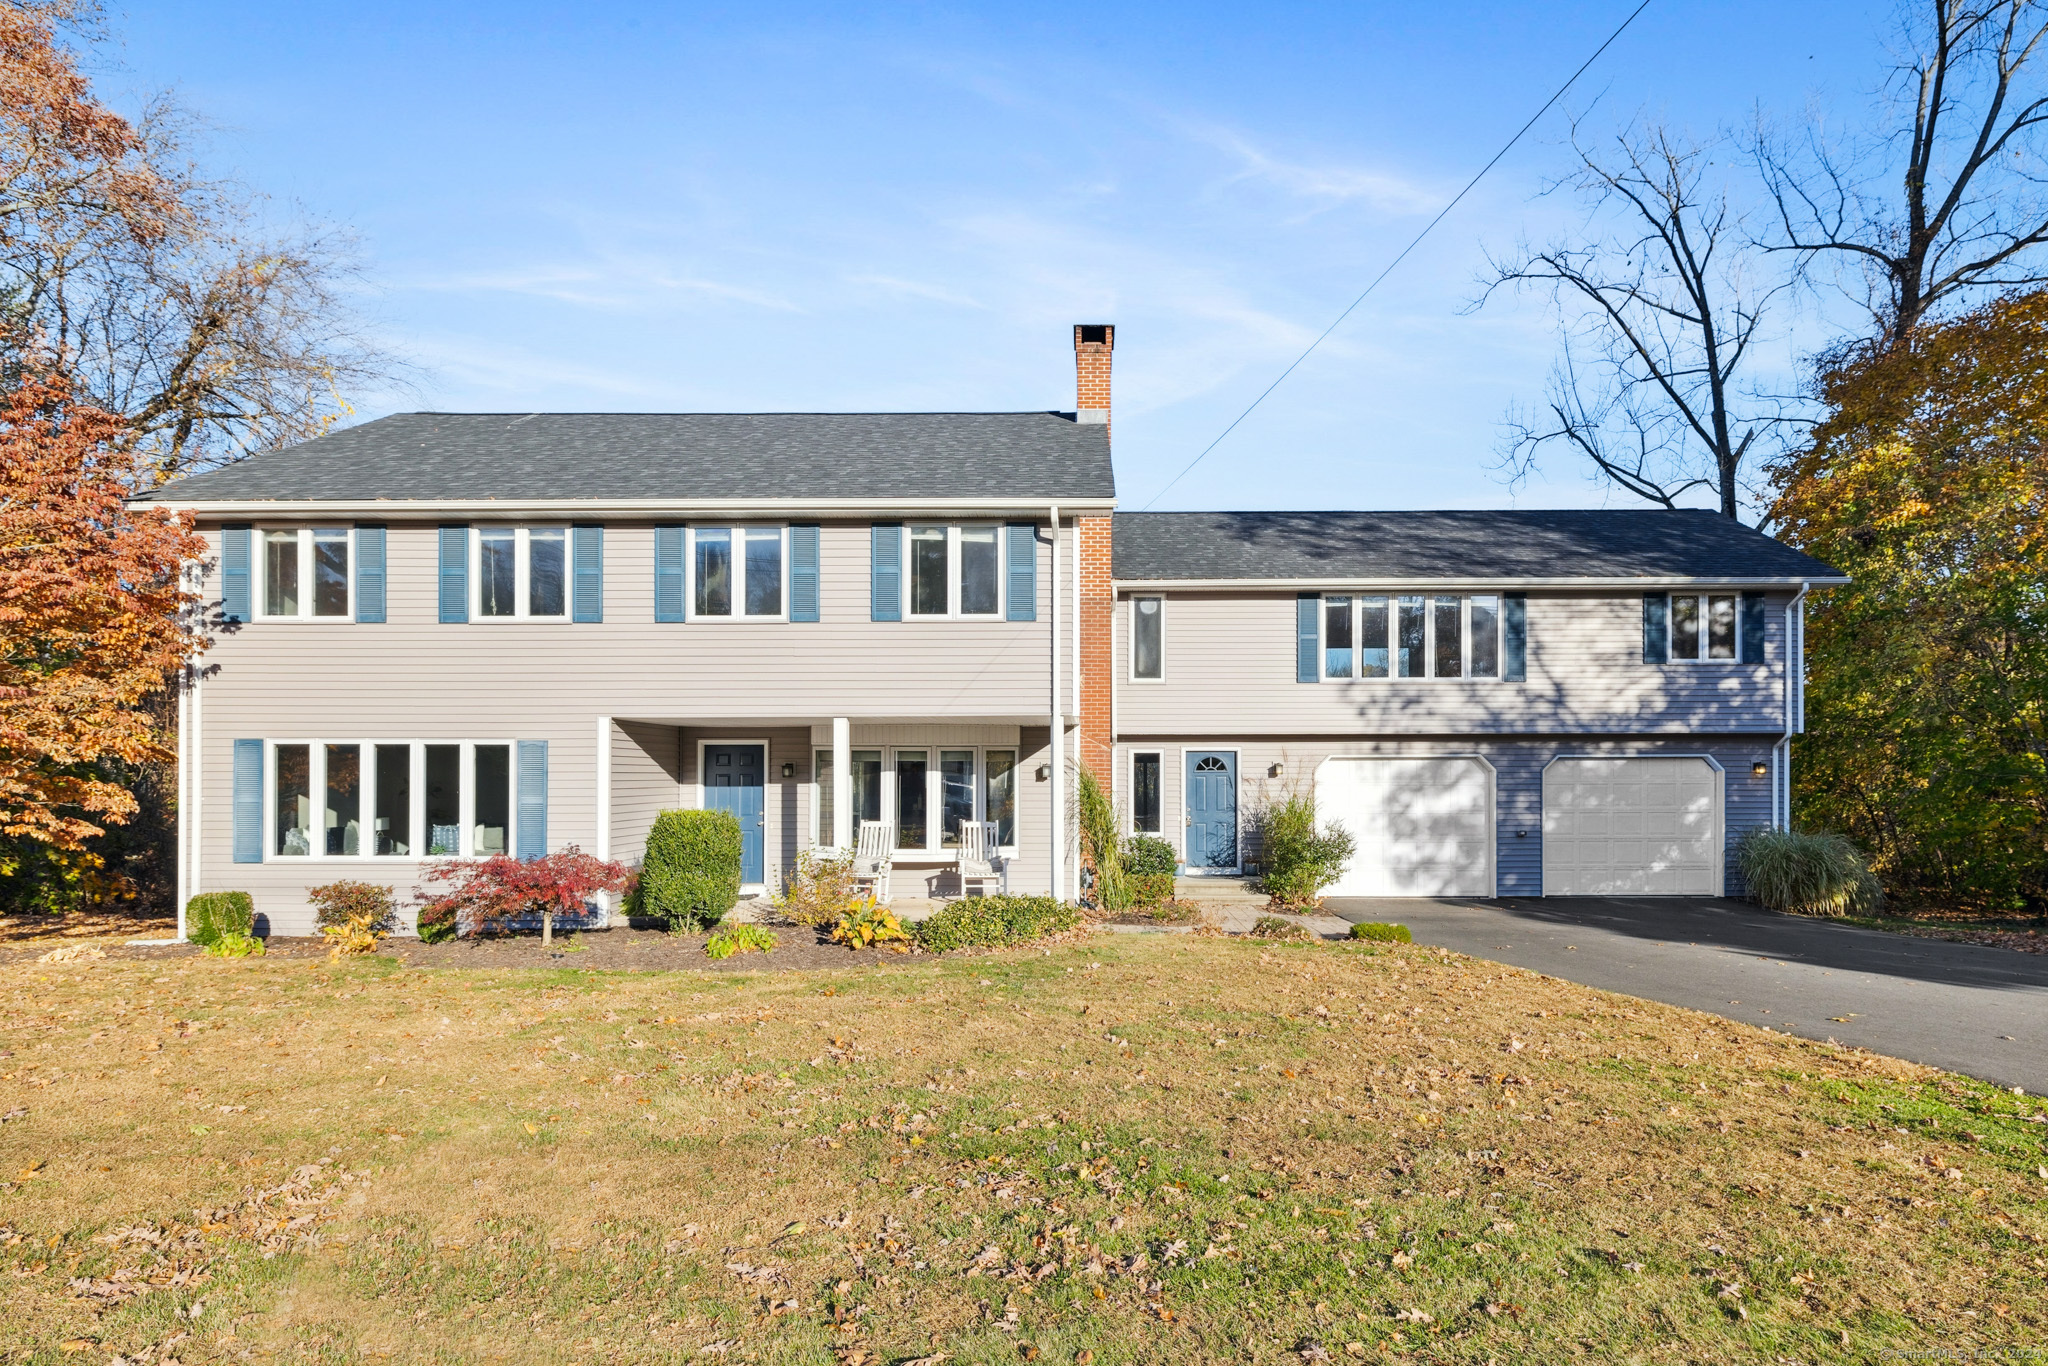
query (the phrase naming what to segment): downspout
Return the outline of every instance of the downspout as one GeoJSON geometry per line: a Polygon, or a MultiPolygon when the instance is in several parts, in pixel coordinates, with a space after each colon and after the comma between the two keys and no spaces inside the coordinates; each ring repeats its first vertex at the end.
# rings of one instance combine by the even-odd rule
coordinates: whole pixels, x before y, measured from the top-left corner
{"type": "Polygon", "coordinates": [[[1056,899],[1064,900],[1065,862],[1065,808],[1063,796],[1064,769],[1061,658],[1060,513],[1056,503],[1050,506],[1051,534],[1051,661],[1049,762],[1051,825],[1049,836],[1050,858],[1050,891],[1056,899]]]}
{"type": "Polygon", "coordinates": [[[1792,826],[1791,746],[1803,700],[1803,604],[1809,585],[1804,582],[1786,610],[1786,662],[1784,700],[1784,730],[1777,747],[1773,797],[1773,826],[1788,831],[1792,826]]]}

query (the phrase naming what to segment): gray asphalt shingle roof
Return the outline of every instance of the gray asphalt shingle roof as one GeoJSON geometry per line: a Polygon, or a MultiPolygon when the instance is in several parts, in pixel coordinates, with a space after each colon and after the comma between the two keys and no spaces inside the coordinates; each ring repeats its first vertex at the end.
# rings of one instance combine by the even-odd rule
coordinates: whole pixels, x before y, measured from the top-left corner
{"type": "Polygon", "coordinates": [[[940,414],[403,414],[382,418],[177,482],[152,496],[159,501],[389,500],[393,501],[833,498],[1106,498],[1115,496],[1107,429],[1052,412],[940,414]]]}
{"type": "Polygon", "coordinates": [[[1838,570],[1722,515],[1700,510],[1622,509],[1554,511],[1227,512],[1118,513],[1114,525],[1114,576],[1120,580],[1353,579],[1363,581],[1602,578],[1838,579],[1838,570]]]}

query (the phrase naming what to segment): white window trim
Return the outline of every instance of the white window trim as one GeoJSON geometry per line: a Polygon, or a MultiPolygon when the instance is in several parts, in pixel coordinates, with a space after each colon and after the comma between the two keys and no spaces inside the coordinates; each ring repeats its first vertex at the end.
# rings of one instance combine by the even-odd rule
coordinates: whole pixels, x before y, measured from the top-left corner
{"type": "Polygon", "coordinates": [[[1502,683],[1505,670],[1505,592],[1498,590],[1416,591],[1363,588],[1317,594],[1317,649],[1318,683],[1336,685],[1360,683],[1370,686],[1474,683],[1484,685],[1502,683]],[[1386,598],[1388,605],[1388,674],[1380,678],[1362,677],[1361,599],[1369,597],[1386,598]],[[1398,675],[1399,645],[1399,607],[1402,596],[1422,598],[1425,628],[1423,650],[1427,673],[1416,678],[1398,675]],[[1461,672],[1454,677],[1434,673],[1436,633],[1435,598],[1456,597],[1460,602],[1461,672]],[[1353,660],[1350,675],[1331,676],[1327,671],[1327,598],[1347,596],[1350,600],[1353,660]],[[1472,644],[1471,611],[1473,597],[1492,597],[1495,601],[1495,669],[1492,675],[1476,678],[1472,673],[1472,644]]]}
{"type": "Polygon", "coordinates": [[[757,624],[787,622],[789,618],[791,575],[790,537],[788,524],[740,523],[707,523],[700,527],[694,524],[686,528],[684,559],[685,619],[692,623],[721,624],[757,624]],[[773,615],[750,615],[744,611],[746,596],[745,537],[748,531],[774,530],[780,534],[781,595],[782,611],[773,615]],[[699,531],[726,531],[732,538],[732,600],[735,611],[722,615],[707,615],[697,611],[697,536],[699,531]]]}
{"type": "Polygon", "coordinates": [[[358,570],[356,528],[329,525],[273,525],[252,527],[251,608],[256,620],[268,622],[354,623],[356,611],[356,585],[358,570]],[[341,615],[317,616],[313,614],[314,555],[313,542],[316,531],[343,531],[348,555],[348,567],[344,576],[347,596],[347,611],[341,615]],[[297,558],[301,609],[295,614],[273,615],[266,611],[268,595],[268,534],[282,531],[295,532],[297,537],[297,558]]]}
{"type": "Polygon", "coordinates": [[[1167,609],[1164,594],[1134,594],[1129,599],[1129,642],[1126,680],[1134,684],[1150,686],[1163,684],[1167,677],[1167,609]],[[1138,626],[1138,603],[1149,600],[1158,602],[1159,636],[1159,676],[1155,678],[1142,677],[1136,673],[1138,626]]]}
{"type": "Polygon", "coordinates": [[[573,533],[568,524],[541,523],[507,528],[501,525],[479,525],[472,528],[468,541],[469,616],[471,622],[496,623],[527,621],[567,622],[573,607],[573,533]],[[536,615],[529,612],[531,575],[530,558],[531,532],[536,531],[562,531],[564,552],[564,611],[559,614],[536,615]],[[512,530],[515,538],[514,562],[515,566],[514,602],[515,610],[512,615],[485,616],[481,610],[481,549],[485,534],[512,530]]]}
{"type": "Polygon", "coordinates": [[[1666,663],[1685,667],[1706,666],[1724,667],[1757,662],[1744,660],[1742,656],[1742,593],[1738,590],[1699,589],[1689,592],[1665,594],[1666,663]],[[1734,605],[1734,654],[1724,658],[1709,658],[1706,653],[1709,647],[1709,599],[1716,597],[1731,598],[1734,605]],[[1698,629],[1699,658],[1685,658],[1676,653],[1676,627],[1675,598],[1682,596],[1697,598],[1701,604],[1698,629]]]}
{"type": "Polygon", "coordinates": [[[898,561],[901,565],[900,614],[904,621],[932,622],[937,621],[994,622],[1007,620],[1008,598],[1008,575],[1003,524],[979,522],[945,523],[926,520],[904,523],[898,561]],[[942,613],[919,613],[914,611],[914,568],[910,557],[915,531],[933,528],[945,530],[947,546],[947,610],[942,613]],[[991,613],[968,613],[962,610],[962,530],[992,530],[995,534],[996,580],[996,607],[991,613]]]}
{"type": "MultiPolygon", "coordinates": [[[[972,781],[973,821],[987,821],[987,754],[992,751],[1012,754],[1012,809],[1019,807],[1021,795],[1017,788],[1025,755],[1021,745],[932,742],[928,744],[876,745],[855,744],[851,749],[882,752],[882,821],[897,826],[898,797],[896,756],[901,752],[927,755],[926,798],[928,817],[927,844],[920,848],[896,848],[894,856],[906,862],[945,862],[957,859],[961,851],[936,842],[943,840],[943,779],[938,756],[944,751],[970,752],[975,756],[972,781]]],[[[819,832],[821,804],[817,777],[817,756],[832,751],[812,746],[812,771],[807,781],[810,791],[810,829],[813,848],[824,847],[819,832]]],[[[1006,857],[1014,857],[1018,850],[1017,835],[1021,825],[1021,809],[1013,816],[1012,841],[997,848],[1006,857]]]]}
{"type": "Polygon", "coordinates": [[[1162,749],[1132,748],[1126,752],[1125,772],[1127,784],[1125,801],[1127,834],[1141,834],[1168,840],[1164,762],[1168,752],[1162,749]],[[1159,813],[1160,829],[1155,831],[1140,831],[1135,824],[1136,776],[1137,760],[1143,756],[1151,756],[1158,761],[1160,772],[1159,813]]]}
{"type": "Polygon", "coordinates": [[[515,851],[519,807],[517,740],[488,738],[476,740],[331,737],[306,739],[293,737],[266,741],[263,850],[265,863],[323,862],[388,868],[439,859],[477,860],[491,856],[475,851],[475,750],[480,746],[502,745],[509,748],[507,854],[515,851]],[[375,746],[408,746],[411,793],[407,816],[415,848],[423,849],[427,842],[426,811],[425,748],[430,745],[454,745],[460,749],[461,798],[459,807],[460,839],[458,854],[329,854],[325,852],[324,803],[326,792],[326,746],[357,745],[361,790],[358,807],[366,824],[360,833],[374,849],[376,797],[375,746]],[[308,745],[309,788],[315,814],[309,853],[302,855],[284,854],[276,850],[278,747],[308,745]]]}

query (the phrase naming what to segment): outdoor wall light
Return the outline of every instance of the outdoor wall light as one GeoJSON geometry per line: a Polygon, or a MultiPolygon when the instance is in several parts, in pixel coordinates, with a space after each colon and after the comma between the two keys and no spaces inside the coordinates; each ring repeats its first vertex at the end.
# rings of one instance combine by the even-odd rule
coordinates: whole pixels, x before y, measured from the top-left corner
{"type": "Polygon", "coordinates": [[[1758,778],[1762,778],[1766,776],[1768,771],[1768,766],[1766,762],[1762,761],[1755,761],[1752,765],[1752,776],[1758,778]]]}
{"type": "Polygon", "coordinates": [[[1036,781],[1043,782],[1049,781],[1050,773],[1050,764],[1040,764],[1036,770],[1036,781]]]}
{"type": "Polygon", "coordinates": [[[1269,777],[1276,778],[1283,776],[1285,769],[1284,764],[1276,762],[1269,767],[1269,777]]]}
{"type": "Polygon", "coordinates": [[[792,779],[795,775],[795,766],[793,762],[784,762],[781,766],[781,776],[785,779],[792,779]]]}

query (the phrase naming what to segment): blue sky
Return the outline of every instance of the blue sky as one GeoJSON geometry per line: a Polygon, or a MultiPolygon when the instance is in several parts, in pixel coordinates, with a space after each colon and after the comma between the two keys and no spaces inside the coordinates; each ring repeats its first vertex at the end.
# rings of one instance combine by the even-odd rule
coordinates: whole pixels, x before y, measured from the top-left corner
{"type": "MultiPolygon", "coordinates": [[[[420,367],[417,392],[356,395],[362,416],[423,406],[451,410],[1004,410],[1072,407],[1071,322],[1117,323],[1115,454],[1124,506],[1142,506],[1281,371],[1615,25],[1634,0],[1448,7],[1383,4],[678,5],[184,0],[117,10],[103,86],[121,103],[166,87],[217,125],[205,160],[313,218],[358,232],[373,289],[362,301],[375,335],[420,367]]],[[[1554,113],[1316,355],[1157,507],[1597,506],[1610,497],[1565,463],[1516,494],[1491,475],[1505,408],[1538,397],[1557,344],[1555,320],[1537,300],[1467,312],[1486,251],[1553,234],[1572,219],[1567,205],[1532,197],[1563,160],[1554,113]]],[[[1880,70],[1879,6],[1832,1],[1656,0],[1574,94],[1598,126],[1646,108],[1684,125],[1746,124],[1756,103],[1793,115],[1814,101],[1860,118],[1880,70]]]]}

